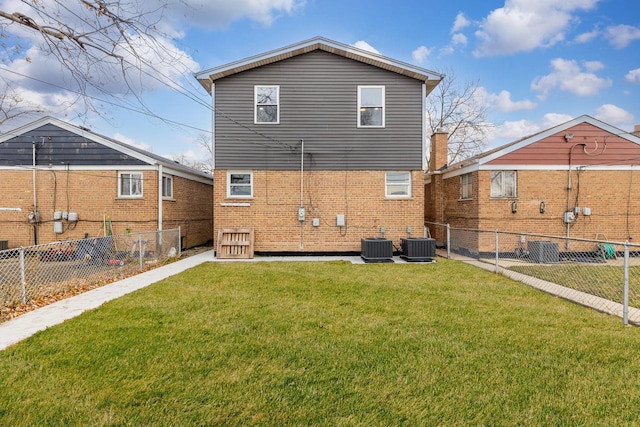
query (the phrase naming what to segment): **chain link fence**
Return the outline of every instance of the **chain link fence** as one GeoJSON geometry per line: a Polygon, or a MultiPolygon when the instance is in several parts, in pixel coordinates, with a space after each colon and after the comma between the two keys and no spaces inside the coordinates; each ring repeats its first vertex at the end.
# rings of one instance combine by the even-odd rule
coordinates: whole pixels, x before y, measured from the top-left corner
{"type": "Polygon", "coordinates": [[[10,308],[41,298],[45,298],[75,290],[86,290],[122,279],[159,264],[171,258],[180,256],[180,228],[176,229],[141,233],[109,236],[70,241],[64,241],[40,245],[0,251],[0,309],[10,308]]]}
{"type": "Polygon", "coordinates": [[[424,223],[436,240],[437,246],[445,250],[448,258],[462,257],[476,261],[485,267],[545,291],[607,313],[621,316],[626,326],[629,322],[640,325],[640,245],[631,243],[592,239],[581,239],[538,234],[455,228],[446,224],[424,223]]]}

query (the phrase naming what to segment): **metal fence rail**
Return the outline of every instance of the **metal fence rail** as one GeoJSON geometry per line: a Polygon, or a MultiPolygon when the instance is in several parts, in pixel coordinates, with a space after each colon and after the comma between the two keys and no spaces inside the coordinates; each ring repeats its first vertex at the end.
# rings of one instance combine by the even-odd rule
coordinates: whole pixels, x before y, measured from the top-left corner
{"type": "Polygon", "coordinates": [[[88,289],[124,278],[171,258],[180,256],[180,228],[176,229],[133,234],[117,235],[60,242],[0,251],[0,309],[13,307],[40,298],[44,298],[75,290],[88,289]]]}
{"type": "MultiPolygon", "coordinates": [[[[447,257],[455,254],[474,259],[492,266],[494,271],[513,277],[527,277],[537,279],[538,283],[559,285],[572,291],[566,293],[568,298],[608,313],[617,314],[616,310],[612,310],[612,304],[621,306],[621,315],[625,324],[629,323],[629,307],[637,315],[630,317],[633,323],[640,322],[635,309],[640,309],[640,245],[627,242],[615,242],[604,240],[571,238],[538,234],[458,228],[451,227],[447,224],[425,223],[431,234],[436,236],[438,246],[447,250],[447,257]],[[593,298],[585,298],[583,294],[593,298]]],[[[543,290],[545,286],[537,286],[543,290]]]]}

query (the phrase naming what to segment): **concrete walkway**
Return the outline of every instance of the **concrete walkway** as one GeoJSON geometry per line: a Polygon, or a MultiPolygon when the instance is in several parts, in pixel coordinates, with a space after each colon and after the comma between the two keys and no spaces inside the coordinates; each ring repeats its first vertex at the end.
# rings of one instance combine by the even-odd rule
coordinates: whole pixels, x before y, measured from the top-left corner
{"type": "Polygon", "coordinates": [[[207,251],[142,273],[86,292],[54,303],[22,315],[16,318],[0,324],[0,351],[40,331],[63,322],[81,314],[85,311],[98,307],[106,302],[142,288],[205,262],[214,260],[214,251],[207,251]]]}

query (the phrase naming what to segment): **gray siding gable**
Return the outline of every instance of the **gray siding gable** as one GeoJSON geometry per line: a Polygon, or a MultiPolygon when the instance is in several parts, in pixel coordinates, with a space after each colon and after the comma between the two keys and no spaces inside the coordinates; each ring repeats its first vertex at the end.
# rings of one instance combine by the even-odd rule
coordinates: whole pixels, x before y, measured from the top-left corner
{"type": "Polygon", "coordinates": [[[51,124],[46,124],[0,143],[0,166],[31,166],[33,161],[33,145],[35,141],[36,151],[36,165],[103,166],[120,166],[147,165],[143,161],[92,140],[85,136],[79,135],[51,124]]]}
{"type": "Polygon", "coordinates": [[[373,66],[322,50],[315,50],[307,53],[224,77],[215,81],[215,163],[217,169],[295,170],[300,168],[302,139],[304,143],[305,169],[326,170],[417,170],[422,169],[423,143],[423,81],[373,66]],[[385,87],[386,126],[382,129],[357,128],[357,89],[359,85],[380,85],[385,87]],[[280,85],[280,124],[254,124],[254,85],[280,85]]]}

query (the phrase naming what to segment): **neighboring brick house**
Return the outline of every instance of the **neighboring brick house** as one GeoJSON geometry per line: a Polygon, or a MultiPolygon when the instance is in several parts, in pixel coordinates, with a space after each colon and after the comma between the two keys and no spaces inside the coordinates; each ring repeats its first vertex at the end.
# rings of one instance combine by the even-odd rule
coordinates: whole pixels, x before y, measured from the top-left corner
{"type": "Polygon", "coordinates": [[[105,232],[104,221],[110,216],[113,234],[121,234],[181,227],[182,246],[186,248],[206,243],[212,239],[212,213],[213,181],[211,175],[185,166],[173,161],[54,118],[46,117],[0,136],[0,240],[8,240],[8,247],[17,247],[63,240],[71,240],[97,236],[105,232]]]}
{"type": "MultiPolygon", "coordinates": [[[[640,138],[632,134],[585,115],[549,129],[451,165],[447,165],[447,134],[436,134],[433,138],[429,172],[425,177],[425,221],[448,224],[453,227],[592,239],[598,238],[616,241],[640,242],[640,199],[636,194],[640,184],[640,138]]],[[[478,240],[466,248],[473,252],[491,251],[495,246],[494,236],[489,236],[487,241],[478,240]]],[[[441,244],[445,238],[441,227],[430,226],[432,233],[441,244]]]]}
{"type": "Polygon", "coordinates": [[[424,114],[426,97],[443,77],[439,74],[323,38],[314,39],[198,73],[196,77],[213,98],[214,180],[214,239],[221,228],[252,228],[255,234],[255,250],[265,252],[351,252],[360,250],[361,238],[385,236],[396,244],[409,232],[416,237],[423,237],[424,195],[423,176],[426,143],[424,114]]]}

